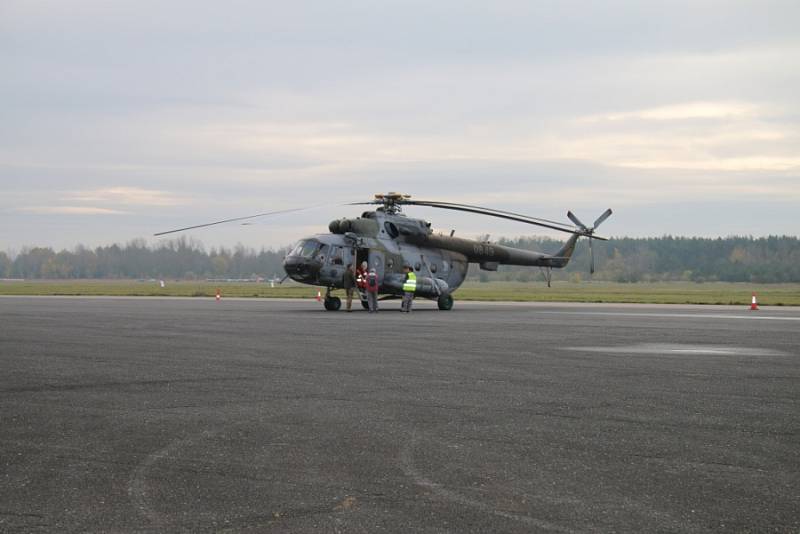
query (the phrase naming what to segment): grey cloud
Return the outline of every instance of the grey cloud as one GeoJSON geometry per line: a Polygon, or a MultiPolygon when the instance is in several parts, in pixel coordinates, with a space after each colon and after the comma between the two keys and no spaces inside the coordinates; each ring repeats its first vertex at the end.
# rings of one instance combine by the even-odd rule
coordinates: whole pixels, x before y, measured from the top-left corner
{"type": "MultiPolygon", "coordinates": [[[[122,240],[173,226],[332,199],[360,199],[379,191],[399,189],[419,197],[454,198],[561,219],[568,208],[599,212],[610,205],[621,212],[604,227],[616,233],[702,233],[729,228],[756,233],[778,232],[795,224],[788,216],[798,197],[788,194],[800,173],[794,161],[800,135],[799,70],[800,41],[796,29],[800,6],[795,2],[385,2],[311,3],[245,2],[11,2],[0,6],[0,62],[7,76],[0,77],[0,211],[5,222],[0,245],[40,242],[41,235],[63,244],[122,240]],[[89,214],[11,214],[16,206],[59,207],[70,192],[118,187],[160,190],[188,200],[184,206],[137,206],[101,225],[89,214]],[[701,102],[737,102],[757,110],[749,116],[671,121],[641,120],[641,110],[701,102]],[[768,216],[743,223],[737,207],[744,202],[770,211],[768,216]],[[590,122],[586,117],[621,113],[623,120],[590,122]],[[691,197],[694,209],[680,209],[679,197],[691,197]]],[[[216,229],[198,237],[211,244],[236,241],[279,245],[298,237],[297,223],[275,221],[269,225],[216,229]]],[[[526,229],[436,213],[430,218],[467,232],[517,235],[526,229]]],[[[352,214],[339,209],[319,213],[321,231],[331,217],[352,214]]],[[[96,209],[122,209],[108,199],[96,209]]]]}

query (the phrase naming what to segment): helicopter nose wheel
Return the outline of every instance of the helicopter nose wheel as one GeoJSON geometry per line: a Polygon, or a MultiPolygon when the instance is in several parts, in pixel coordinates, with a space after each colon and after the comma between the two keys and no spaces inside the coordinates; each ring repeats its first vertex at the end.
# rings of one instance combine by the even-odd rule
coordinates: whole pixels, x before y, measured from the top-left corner
{"type": "Polygon", "coordinates": [[[338,311],[341,307],[341,299],[338,297],[327,296],[324,301],[324,306],[327,311],[338,311]]]}
{"type": "Polygon", "coordinates": [[[437,303],[439,310],[447,311],[452,309],[454,302],[453,298],[449,293],[444,293],[437,298],[437,303]]]}

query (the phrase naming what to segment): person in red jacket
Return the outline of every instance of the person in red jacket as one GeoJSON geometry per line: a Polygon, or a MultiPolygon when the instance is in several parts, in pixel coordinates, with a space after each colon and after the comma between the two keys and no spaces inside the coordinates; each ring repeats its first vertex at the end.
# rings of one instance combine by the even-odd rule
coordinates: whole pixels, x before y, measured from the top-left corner
{"type": "Polygon", "coordinates": [[[368,273],[367,269],[368,265],[366,261],[364,261],[356,268],[356,286],[361,302],[367,302],[366,287],[367,277],[368,273]]]}
{"type": "Polygon", "coordinates": [[[378,294],[378,279],[375,270],[371,268],[366,277],[366,288],[369,313],[378,313],[378,302],[377,298],[378,294]]]}
{"type": "Polygon", "coordinates": [[[362,289],[366,289],[366,280],[368,272],[367,269],[368,263],[365,261],[360,264],[356,270],[356,283],[358,288],[362,289]]]}

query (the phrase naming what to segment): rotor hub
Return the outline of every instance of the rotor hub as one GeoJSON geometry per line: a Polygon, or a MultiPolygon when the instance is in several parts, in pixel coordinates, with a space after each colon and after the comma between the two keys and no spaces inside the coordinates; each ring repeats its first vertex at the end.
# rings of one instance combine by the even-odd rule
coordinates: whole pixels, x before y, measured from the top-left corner
{"type": "Polygon", "coordinates": [[[376,203],[382,203],[386,213],[393,214],[399,213],[401,210],[401,205],[406,201],[410,199],[410,195],[394,192],[390,192],[385,194],[380,193],[374,195],[376,203]]]}

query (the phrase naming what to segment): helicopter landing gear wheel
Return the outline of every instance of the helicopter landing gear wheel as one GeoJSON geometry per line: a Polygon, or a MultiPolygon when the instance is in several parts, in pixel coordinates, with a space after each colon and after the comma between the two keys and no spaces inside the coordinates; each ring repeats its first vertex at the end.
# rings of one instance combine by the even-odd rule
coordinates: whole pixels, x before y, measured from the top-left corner
{"type": "Polygon", "coordinates": [[[327,297],[324,301],[324,306],[327,311],[338,311],[341,307],[341,299],[337,297],[327,297]]]}
{"type": "Polygon", "coordinates": [[[439,310],[447,311],[452,309],[454,302],[453,297],[449,294],[443,294],[438,297],[437,303],[439,310]]]}

